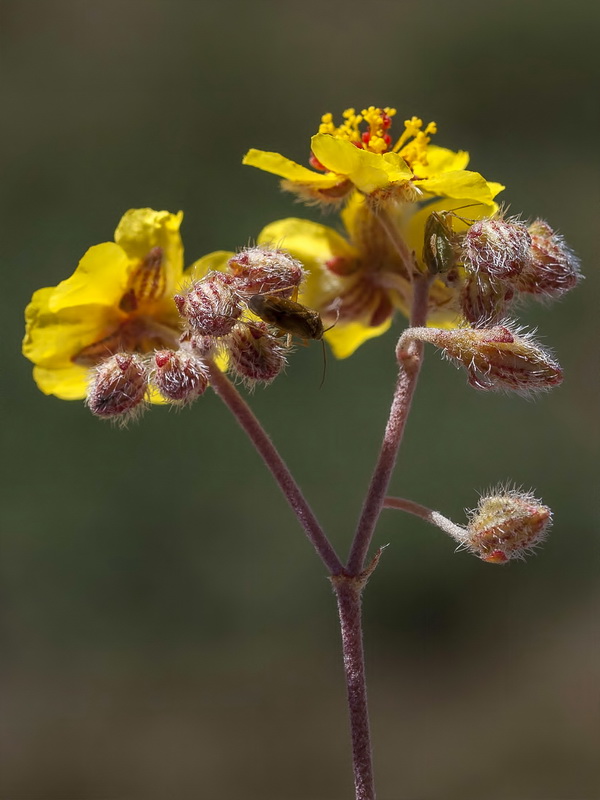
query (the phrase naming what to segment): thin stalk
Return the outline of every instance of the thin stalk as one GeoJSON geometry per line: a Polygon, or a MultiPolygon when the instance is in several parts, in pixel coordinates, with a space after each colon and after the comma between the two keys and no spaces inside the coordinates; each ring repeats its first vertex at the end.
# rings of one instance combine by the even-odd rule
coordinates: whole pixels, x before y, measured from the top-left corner
{"type": "Polygon", "coordinates": [[[386,497],[384,503],[384,507],[401,510],[412,514],[436,526],[456,540],[460,542],[464,542],[466,531],[464,527],[458,525],[438,512],[412,501],[403,498],[391,497],[386,497]]]}
{"type": "MultiPolygon", "coordinates": [[[[423,346],[421,342],[413,341],[406,349],[398,348],[399,372],[396,387],[381,447],[349,555],[347,566],[347,574],[356,576],[362,572],[377,520],[382,510],[385,497],[396,461],[398,450],[401,443],[423,359],[423,346]]],[[[415,278],[413,300],[410,323],[413,328],[425,325],[427,315],[429,284],[429,278],[419,276],[415,278]]]]}
{"type": "Polygon", "coordinates": [[[332,579],[337,599],[342,640],[344,668],[345,673],[352,742],[353,765],[356,800],[375,800],[375,793],[370,736],[364,654],[362,637],[361,602],[361,593],[365,583],[361,580],[341,576],[332,579]]]}
{"type": "Polygon", "coordinates": [[[220,369],[210,360],[208,364],[211,387],[229,409],[254,445],[279,486],[322,561],[332,576],[344,573],[344,567],[291,473],[269,437],[241,395],[220,369]]]}

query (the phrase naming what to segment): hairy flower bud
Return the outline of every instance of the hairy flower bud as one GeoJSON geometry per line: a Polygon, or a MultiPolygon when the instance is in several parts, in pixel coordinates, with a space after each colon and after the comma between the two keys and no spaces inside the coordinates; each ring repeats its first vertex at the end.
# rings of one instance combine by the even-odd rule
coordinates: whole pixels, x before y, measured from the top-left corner
{"type": "Polygon", "coordinates": [[[464,235],[461,260],[467,272],[485,273],[494,279],[501,280],[511,279],[518,275],[528,263],[530,256],[531,237],[525,225],[517,221],[500,218],[488,218],[475,221],[464,235]]]}
{"type": "Polygon", "coordinates": [[[478,327],[494,325],[505,317],[510,303],[514,296],[514,289],[504,282],[493,278],[484,272],[467,274],[459,296],[459,304],[465,320],[474,326],[478,327]]]}
{"type": "Polygon", "coordinates": [[[201,334],[197,334],[188,329],[182,335],[179,340],[181,349],[185,350],[193,355],[197,358],[205,360],[214,356],[217,349],[217,340],[212,336],[206,336],[201,334]]]}
{"type": "Polygon", "coordinates": [[[517,279],[516,286],[522,292],[540,296],[553,297],[558,297],[573,288],[580,279],[579,261],[572,251],[568,247],[561,236],[555,232],[544,220],[537,219],[529,226],[528,230],[531,237],[530,260],[517,279]]]}
{"type": "Polygon", "coordinates": [[[450,360],[467,370],[469,384],[475,388],[486,391],[512,391],[526,395],[551,388],[562,382],[562,371],[558,363],[528,335],[519,335],[504,325],[481,329],[465,328],[450,330],[427,328],[407,329],[405,337],[433,343],[441,349],[450,360]]]}
{"type": "Polygon", "coordinates": [[[287,348],[275,337],[270,333],[267,324],[260,322],[255,323],[240,323],[235,326],[227,341],[231,367],[248,385],[253,386],[258,382],[269,383],[282,371],[286,363],[285,355],[287,348]]]}
{"type": "Polygon", "coordinates": [[[92,413],[99,417],[117,419],[122,422],[127,421],[143,410],[143,402],[146,394],[148,382],[148,371],[145,362],[139,355],[131,353],[117,353],[99,364],[94,371],[88,390],[86,402],[92,413]]]}
{"type": "Polygon", "coordinates": [[[550,508],[544,505],[531,494],[507,489],[501,487],[480,499],[477,508],[471,512],[470,519],[465,531],[464,543],[467,548],[483,560],[490,563],[506,563],[509,559],[521,558],[544,540],[551,523],[552,514],[550,508]]]}
{"type": "Polygon", "coordinates": [[[181,315],[194,333],[206,336],[225,336],[230,332],[242,312],[238,297],[231,286],[235,283],[233,277],[219,272],[211,272],[203,279],[194,283],[185,293],[175,295],[174,300],[181,315]]]}
{"type": "Polygon", "coordinates": [[[287,251],[257,246],[246,248],[231,258],[229,262],[229,270],[236,279],[235,284],[236,291],[245,296],[276,293],[281,297],[288,299],[296,292],[306,274],[300,261],[296,260],[287,251]]]}
{"type": "Polygon", "coordinates": [[[183,404],[192,402],[204,393],[208,385],[208,372],[206,366],[197,358],[192,355],[181,350],[162,350],[155,352],[154,357],[155,368],[152,377],[152,382],[156,387],[163,398],[171,402],[183,404]]]}

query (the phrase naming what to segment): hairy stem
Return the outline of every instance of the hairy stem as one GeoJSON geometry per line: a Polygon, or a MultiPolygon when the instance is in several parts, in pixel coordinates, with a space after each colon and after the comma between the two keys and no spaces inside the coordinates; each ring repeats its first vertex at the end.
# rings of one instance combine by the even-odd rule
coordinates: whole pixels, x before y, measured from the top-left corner
{"type": "Polygon", "coordinates": [[[390,497],[386,497],[384,503],[384,507],[401,510],[415,515],[436,526],[459,542],[463,542],[465,537],[466,532],[464,527],[458,525],[451,520],[439,513],[415,502],[402,498],[390,497]]]}
{"type": "Polygon", "coordinates": [[[211,360],[208,364],[211,386],[232,413],[252,442],[275,479],[322,561],[331,575],[338,575],[344,572],[344,567],[289,470],[269,437],[241,395],[216,365],[211,360]]]}
{"type": "Polygon", "coordinates": [[[356,800],[375,800],[375,793],[369,725],[364,655],[362,637],[361,602],[361,594],[364,584],[363,580],[342,576],[332,579],[337,599],[342,640],[344,666],[351,731],[355,792],[356,800]]]}
{"type": "MultiPolygon", "coordinates": [[[[423,355],[423,344],[413,340],[406,349],[398,348],[399,373],[381,448],[372,477],[352,545],[347,565],[347,573],[356,576],[362,571],[377,521],[381,512],[401,442],[421,367],[423,355]]],[[[429,279],[421,276],[415,278],[412,310],[410,324],[415,327],[424,325],[426,320],[429,283],[429,279]]]]}

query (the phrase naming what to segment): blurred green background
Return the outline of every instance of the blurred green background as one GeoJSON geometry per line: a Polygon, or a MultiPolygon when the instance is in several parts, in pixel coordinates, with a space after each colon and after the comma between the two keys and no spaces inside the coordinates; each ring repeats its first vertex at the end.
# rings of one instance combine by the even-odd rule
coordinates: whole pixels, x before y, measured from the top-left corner
{"type": "MultiPolygon", "coordinates": [[[[88,246],[109,240],[123,211],[142,206],[186,212],[183,231],[187,263],[214,249],[234,249],[251,241],[265,223],[288,215],[320,217],[278,192],[276,179],[239,163],[248,146],[278,151],[303,162],[321,113],[372,104],[397,106],[400,120],[415,114],[439,122],[438,144],[471,150],[473,168],[509,187],[503,196],[513,212],[548,218],[580,255],[588,277],[579,289],[552,308],[528,307],[521,316],[554,348],[566,372],[564,385],[534,402],[470,391],[463,376],[430,351],[392,489],[456,518],[477,502],[477,491],[506,478],[534,489],[555,511],[555,529],[539,556],[501,569],[453,551],[452,542],[417,519],[386,511],[377,530],[376,544],[390,543],[365,596],[366,641],[378,795],[382,800],[589,800],[600,797],[599,638],[600,591],[597,502],[598,416],[598,3],[568,2],[267,2],[167,0],[5,0],[0,4],[2,45],[2,395],[2,719],[0,798],[10,800],[123,800],[215,797],[224,800],[343,800],[353,795],[337,616],[325,572],[256,455],[212,394],[181,414],[158,408],[124,432],[102,423],[77,404],[39,394],[20,351],[23,309],[34,290],[67,278],[88,246]]],[[[351,360],[330,363],[322,390],[320,346],[299,348],[284,378],[250,398],[341,552],[345,554],[379,444],[394,381],[393,334],[365,344],[351,360]]]]}

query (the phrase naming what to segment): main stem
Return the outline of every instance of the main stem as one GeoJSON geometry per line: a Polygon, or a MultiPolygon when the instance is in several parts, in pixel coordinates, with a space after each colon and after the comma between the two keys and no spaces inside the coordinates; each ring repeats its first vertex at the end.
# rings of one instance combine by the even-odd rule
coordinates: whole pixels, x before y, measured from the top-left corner
{"type": "Polygon", "coordinates": [[[337,600],[342,640],[343,657],[351,731],[355,793],[356,800],[375,800],[375,791],[370,738],[361,614],[362,608],[361,595],[364,582],[359,579],[340,576],[332,579],[337,600]]]}
{"type": "MultiPolygon", "coordinates": [[[[351,731],[356,800],[375,800],[375,793],[369,723],[361,612],[361,593],[377,560],[365,572],[364,565],[376,523],[383,508],[386,494],[407,420],[421,365],[423,349],[421,342],[413,342],[408,349],[398,348],[399,375],[379,456],[372,477],[352,546],[345,574],[332,579],[337,598],[340,621],[351,731]]],[[[415,280],[411,321],[411,326],[422,326],[426,323],[430,279],[418,276],[415,280]]]]}

